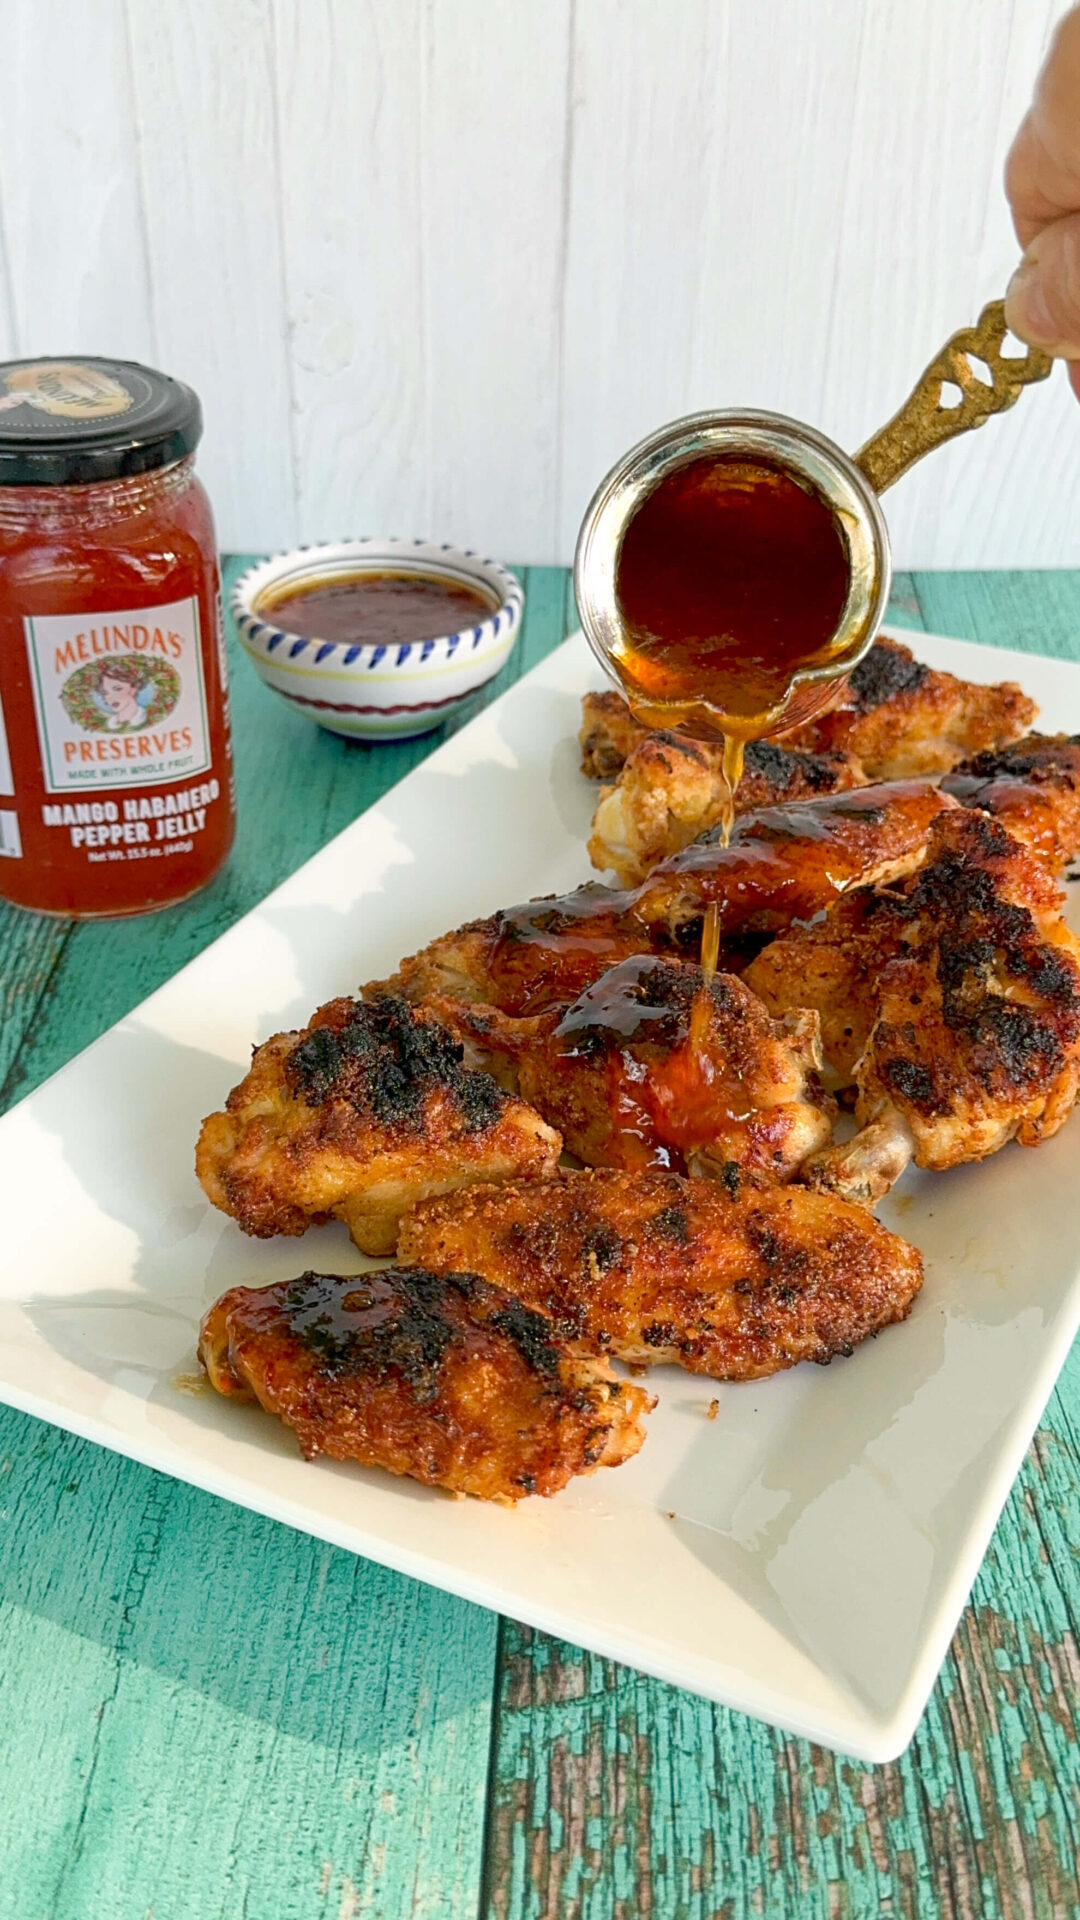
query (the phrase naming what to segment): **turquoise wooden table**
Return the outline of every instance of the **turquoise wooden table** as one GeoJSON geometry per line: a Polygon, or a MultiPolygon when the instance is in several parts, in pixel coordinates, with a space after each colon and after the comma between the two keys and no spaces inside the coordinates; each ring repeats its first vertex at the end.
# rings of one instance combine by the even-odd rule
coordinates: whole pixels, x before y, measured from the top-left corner
{"type": "MultiPolygon", "coordinates": [[[[850,1762],[216,1501],[24,1416],[0,1408],[0,1920],[642,1920],[931,1920],[1064,1920],[1080,1915],[1080,1355],[1074,1351],[1003,1516],[926,1715],[905,1758],[878,1769],[850,1762]]],[[[0,1072],[3,1102],[15,1102],[142,999],[419,761],[439,738],[369,749],[346,746],[285,709],[235,656],[233,678],[241,830],[229,869],[196,901],[141,922],[72,926],[8,913],[0,917],[3,994],[0,1072]]],[[[910,575],[896,582],[895,622],[1080,659],[1080,574],[910,575]]],[[[524,638],[491,695],[538,661],[574,623],[565,573],[529,569],[524,638]]]]}

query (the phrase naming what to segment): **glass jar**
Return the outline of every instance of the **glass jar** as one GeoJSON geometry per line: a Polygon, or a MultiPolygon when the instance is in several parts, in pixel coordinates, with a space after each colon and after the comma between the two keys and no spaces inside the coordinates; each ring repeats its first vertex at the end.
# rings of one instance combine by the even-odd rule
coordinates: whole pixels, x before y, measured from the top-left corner
{"type": "Polygon", "coordinates": [[[82,918],[140,913],[177,902],[209,883],[225,861],[233,839],[235,812],[218,561],[211,510],[192,460],[202,427],[199,401],[184,384],[132,363],[88,359],[0,364],[0,897],[38,911],[82,918]]]}

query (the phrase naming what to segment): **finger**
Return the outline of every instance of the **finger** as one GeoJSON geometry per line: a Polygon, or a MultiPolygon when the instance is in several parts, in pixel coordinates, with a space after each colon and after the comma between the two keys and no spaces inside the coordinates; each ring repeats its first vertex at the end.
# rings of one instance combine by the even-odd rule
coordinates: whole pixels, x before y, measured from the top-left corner
{"type": "Polygon", "coordinates": [[[1019,130],[1006,162],[1005,185],[1018,236],[1025,247],[1042,227],[1063,214],[1080,209],[1080,116],[1075,105],[1080,95],[1080,7],[1076,7],[1058,26],[1036,87],[1033,104],[1019,130]]]}
{"type": "Polygon", "coordinates": [[[1080,359],[1080,213],[1074,213],[1045,227],[1031,243],[1006,292],[1005,316],[1008,327],[1020,338],[1061,358],[1080,359]]]}

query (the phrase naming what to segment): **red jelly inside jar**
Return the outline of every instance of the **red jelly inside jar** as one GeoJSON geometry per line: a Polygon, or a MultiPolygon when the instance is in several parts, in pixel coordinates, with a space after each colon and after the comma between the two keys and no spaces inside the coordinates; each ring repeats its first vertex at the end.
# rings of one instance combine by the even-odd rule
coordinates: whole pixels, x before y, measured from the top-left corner
{"type": "Polygon", "coordinates": [[[193,454],[202,430],[198,399],[184,384],[133,363],[83,359],[0,364],[0,897],[34,910],[82,918],[139,913],[178,902],[207,884],[223,865],[234,837],[235,811],[217,550],[210,505],[195,472],[193,454]]]}

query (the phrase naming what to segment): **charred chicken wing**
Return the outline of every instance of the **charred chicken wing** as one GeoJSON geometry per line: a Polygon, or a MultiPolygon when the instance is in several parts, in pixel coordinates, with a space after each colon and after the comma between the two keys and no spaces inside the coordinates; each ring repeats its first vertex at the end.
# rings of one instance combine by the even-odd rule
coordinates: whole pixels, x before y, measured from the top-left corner
{"type": "Polygon", "coordinates": [[[299,1234],[333,1216],[344,1221],[360,1250],[373,1255],[393,1251],[399,1216],[415,1199],[477,1180],[544,1177],[557,1167],[560,1138],[532,1109],[500,1089],[487,1074],[462,1068],[462,1049],[436,1020],[390,995],[366,1001],[339,998],[320,1009],[304,1031],[277,1034],[255,1050],[251,1068],[220,1111],[204,1121],[197,1148],[196,1172],[210,1200],[252,1235],[299,1234]]]}
{"type": "Polygon", "coordinates": [[[872,1201],[890,1186],[912,1156],[919,1167],[941,1170],[991,1154],[1013,1138],[1032,1146],[1056,1132],[1072,1109],[1080,1086],[1080,943],[1061,920],[1062,895],[1036,856],[985,814],[964,809],[942,816],[933,829],[927,865],[906,894],[897,896],[883,915],[895,927],[896,949],[875,978],[875,1020],[855,1070],[861,1132],[847,1145],[832,1147],[810,1162],[806,1176],[827,1190],[872,1201]]]}
{"type": "Polygon", "coordinates": [[[563,1338],[631,1362],[671,1362],[724,1381],[757,1379],[807,1359],[823,1363],[907,1314],[922,1282],[921,1256],[862,1209],[794,1186],[757,1191],[665,1173],[592,1172],[564,1174],[541,1190],[525,1187],[478,1188],[420,1205],[402,1222],[402,1258],[438,1264],[469,1265],[493,1280],[497,1275],[526,1304],[549,1315],[563,1338]]]}
{"type": "MultiPolygon", "coordinates": [[[[881,781],[946,771],[966,756],[998,749],[1017,739],[1031,727],[1038,708],[1013,682],[981,687],[930,668],[916,660],[908,647],[894,638],[879,639],[851,676],[840,706],[782,737],[782,746],[817,753],[838,752],[855,756],[868,780],[881,781]]],[[[635,721],[618,693],[586,694],[581,737],[585,775],[612,780],[649,730],[635,721]]]]}
{"type": "Polygon", "coordinates": [[[1014,682],[983,687],[930,668],[916,660],[910,649],[895,639],[880,639],[851,674],[842,704],[787,736],[784,743],[817,751],[840,750],[855,754],[868,778],[878,781],[945,772],[966,756],[1004,746],[1030,729],[1038,708],[1014,682]]]}
{"type": "Polygon", "coordinates": [[[819,1083],[818,1021],[811,1012],[776,1021],[738,978],[719,973],[708,984],[697,965],[653,956],[636,956],[608,971],[565,1012],[518,1018],[476,1004],[436,1001],[431,1008],[473,1046],[503,1085],[510,1085],[562,1133],[566,1147],[587,1165],[632,1168],[659,1166],[730,1179],[736,1172],[755,1184],[783,1182],[832,1137],[832,1108],[819,1083]]]}
{"type": "Polygon", "coordinates": [[[712,832],[657,866],[636,890],[616,892],[592,882],[567,895],[531,901],[454,931],[403,962],[392,987],[416,1002],[437,994],[482,1001],[510,1013],[527,1014],[570,1003],[610,967],[638,952],[700,953],[703,915],[712,902],[720,907],[721,954],[730,971],[745,937],[781,929],[824,908],[854,884],[891,880],[921,864],[932,819],[957,803],[924,782],[901,782],[742,815],[726,848],[712,832]]]}
{"type": "MultiPolygon", "coordinates": [[[[614,871],[622,886],[635,886],[660,862],[720,822],[728,793],[720,749],[664,732],[648,734],[631,750],[614,785],[603,791],[595,813],[588,849],[594,868],[614,871]]],[[[734,798],[739,813],[845,790],[866,783],[856,759],[842,752],[818,754],[790,749],[772,741],[748,743],[743,775],[734,798]]]]}
{"type": "Polygon", "coordinates": [[[642,1415],[654,1403],[639,1387],[616,1378],[606,1362],[570,1352],[549,1319],[474,1274],[406,1266],[350,1277],[313,1274],[260,1289],[236,1287],[219,1299],[204,1318],[198,1353],[213,1385],[227,1397],[257,1401],[294,1430],[306,1459],[323,1454],[502,1503],[561,1490],[573,1476],[627,1461],[643,1443],[642,1415]]]}
{"type": "Polygon", "coordinates": [[[1028,846],[1056,872],[1080,852],[1080,736],[1030,734],[1002,751],[982,753],[958,765],[942,782],[943,788],[966,806],[979,808],[994,815],[1014,838],[1028,846]]]}

